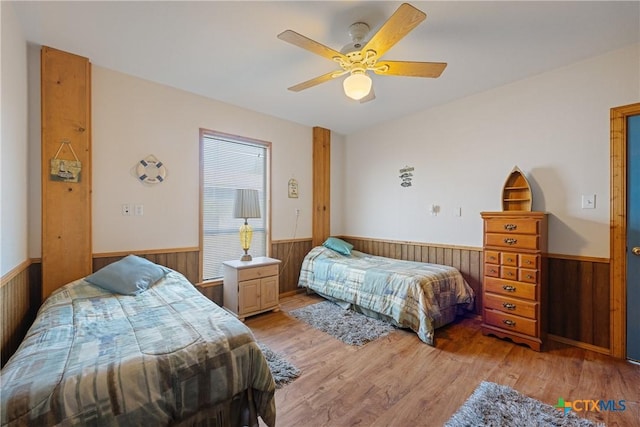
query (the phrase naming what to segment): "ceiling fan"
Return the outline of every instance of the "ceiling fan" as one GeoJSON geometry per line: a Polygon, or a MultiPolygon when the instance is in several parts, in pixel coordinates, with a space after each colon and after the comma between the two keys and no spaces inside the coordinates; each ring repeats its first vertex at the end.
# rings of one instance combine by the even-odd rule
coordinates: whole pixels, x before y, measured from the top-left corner
{"type": "Polygon", "coordinates": [[[349,74],[343,83],[345,94],[351,98],[363,102],[369,101],[375,98],[371,79],[367,74],[368,70],[379,75],[422,77],[438,78],[448,64],[439,62],[420,62],[379,60],[385,53],[426,18],[426,14],[407,3],[403,3],[373,36],[368,41],[364,41],[370,29],[366,23],[356,22],[349,27],[349,33],[354,41],[337,51],[291,30],[287,30],[276,36],[280,39],[338,63],[340,70],[330,72],[293,86],[287,89],[296,92],[301,91],[344,75],[349,74]]]}

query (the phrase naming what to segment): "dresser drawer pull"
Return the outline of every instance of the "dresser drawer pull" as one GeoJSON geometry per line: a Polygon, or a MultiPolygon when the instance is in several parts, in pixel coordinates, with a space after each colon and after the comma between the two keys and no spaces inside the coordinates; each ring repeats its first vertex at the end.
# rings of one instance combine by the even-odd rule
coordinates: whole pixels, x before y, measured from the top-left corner
{"type": "Polygon", "coordinates": [[[506,291],[511,292],[515,292],[517,290],[516,287],[509,285],[503,285],[502,288],[506,291]]]}
{"type": "Polygon", "coordinates": [[[511,263],[512,262],[514,261],[513,258],[507,258],[507,261],[511,263]]]}
{"type": "Polygon", "coordinates": [[[506,238],[502,240],[505,241],[503,242],[509,245],[512,245],[517,243],[517,239],[511,238],[506,238]]]}
{"type": "Polygon", "coordinates": [[[517,326],[516,325],[516,322],[508,319],[505,319],[501,322],[508,326],[513,327],[517,326]]]}
{"type": "Polygon", "coordinates": [[[527,274],[526,277],[528,279],[533,279],[533,276],[529,274],[527,274]]]}
{"type": "Polygon", "coordinates": [[[531,265],[532,263],[532,261],[530,260],[526,260],[526,264],[531,265]]]}
{"type": "Polygon", "coordinates": [[[511,303],[502,303],[503,307],[508,310],[514,310],[516,309],[516,305],[511,303]]]}
{"type": "Polygon", "coordinates": [[[517,229],[517,225],[515,224],[505,224],[504,227],[505,230],[512,231],[517,229]]]}
{"type": "Polygon", "coordinates": [[[506,275],[509,276],[514,276],[514,273],[512,272],[507,272],[506,275]]]}
{"type": "Polygon", "coordinates": [[[490,273],[494,273],[494,274],[498,272],[496,271],[498,270],[493,269],[489,270],[490,273]]]}

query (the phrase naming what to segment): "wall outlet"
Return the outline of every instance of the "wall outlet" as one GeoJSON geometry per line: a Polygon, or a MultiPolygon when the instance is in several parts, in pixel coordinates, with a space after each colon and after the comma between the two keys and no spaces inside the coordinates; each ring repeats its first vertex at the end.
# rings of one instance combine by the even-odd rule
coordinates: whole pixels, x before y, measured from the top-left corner
{"type": "Polygon", "coordinates": [[[298,217],[300,214],[300,209],[298,208],[296,208],[295,211],[296,216],[298,217]]]}
{"type": "Polygon", "coordinates": [[[130,216],[131,214],[131,205],[127,203],[121,205],[121,214],[124,216],[130,216]]]}

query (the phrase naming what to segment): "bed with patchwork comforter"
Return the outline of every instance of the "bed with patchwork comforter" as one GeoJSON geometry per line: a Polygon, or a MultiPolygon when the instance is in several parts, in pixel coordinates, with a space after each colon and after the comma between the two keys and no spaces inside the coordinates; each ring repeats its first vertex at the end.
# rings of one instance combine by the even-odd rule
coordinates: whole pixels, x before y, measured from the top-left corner
{"type": "Polygon", "coordinates": [[[256,425],[258,415],[270,426],[275,425],[275,385],[268,366],[250,330],[241,322],[198,292],[181,274],[172,271],[145,292],[135,296],[112,294],[81,279],[59,289],[46,300],[20,347],[1,371],[1,426],[101,425],[118,426],[212,425],[217,426],[256,425]]]}
{"type": "Polygon", "coordinates": [[[346,256],[323,246],[319,246],[312,249],[303,260],[298,286],[312,290],[326,298],[340,303],[344,307],[349,306],[365,314],[390,320],[398,327],[409,328],[416,332],[420,339],[430,345],[434,345],[434,330],[453,321],[458,313],[463,309],[472,310],[475,298],[473,290],[456,268],[442,265],[399,260],[366,254],[353,249],[350,256],[346,256]]]}

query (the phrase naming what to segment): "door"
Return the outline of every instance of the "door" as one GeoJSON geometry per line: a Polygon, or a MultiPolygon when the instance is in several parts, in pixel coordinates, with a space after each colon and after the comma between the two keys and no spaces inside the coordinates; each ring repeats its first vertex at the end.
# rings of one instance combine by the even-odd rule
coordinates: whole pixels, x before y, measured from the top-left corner
{"type": "Polygon", "coordinates": [[[640,261],[640,115],[628,116],[627,123],[627,235],[627,273],[626,277],[627,297],[627,359],[640,362],[640,308],[640,261]]]}
{"type": "Polygon", "coordinates": [[[239,287],[239,315],[240,317],[246,314],[260,310],[260,278],[251,280],[240,282],[239,287]]]}

